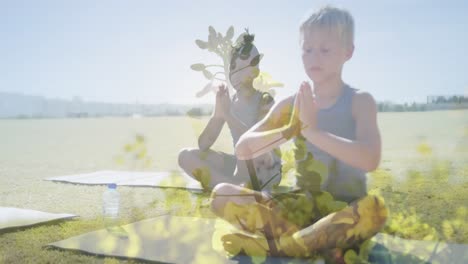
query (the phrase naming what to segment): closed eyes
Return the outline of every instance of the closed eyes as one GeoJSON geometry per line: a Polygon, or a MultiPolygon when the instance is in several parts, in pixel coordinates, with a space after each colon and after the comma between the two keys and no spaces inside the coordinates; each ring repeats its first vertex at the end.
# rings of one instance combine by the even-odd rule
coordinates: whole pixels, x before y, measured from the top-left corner
{"type": "MultiPolygon", "coordinates": [[[[319,49],[320,53],[324,54],[328,54],[330,51],[330,49],[328,48],[321,48],[319,49]]],[[[309,53],[315,52],[313,51],[315,50],[311,48],[307,48],[303,50],[303,52],[308,54],[309,53]]]]}

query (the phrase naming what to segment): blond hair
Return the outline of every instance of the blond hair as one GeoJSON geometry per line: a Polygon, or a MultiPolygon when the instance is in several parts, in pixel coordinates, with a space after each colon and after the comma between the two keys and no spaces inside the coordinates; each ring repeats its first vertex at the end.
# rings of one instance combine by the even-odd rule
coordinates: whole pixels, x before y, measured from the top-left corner
{"type": "Polygon", "coordinates": [[[319,29],[323,29],[332,30],[338,33],[341,39],[346,46],[352,46],[354,43],[354,20],[351,14],[347,10],[327,5],[317,10],[310,15],[300,25],[301,40],[304,36],[304,34],[311,30],[319,28],[319,29]]]}

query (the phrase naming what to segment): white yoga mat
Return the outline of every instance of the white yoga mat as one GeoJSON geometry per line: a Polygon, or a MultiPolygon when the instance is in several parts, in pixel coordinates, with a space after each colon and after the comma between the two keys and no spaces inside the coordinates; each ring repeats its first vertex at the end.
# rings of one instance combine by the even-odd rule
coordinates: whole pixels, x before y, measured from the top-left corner
{"type": "Polygon", "coordinates": [[[29,226],[61,219],[67,219],[72,218],[77,216],[72,214],[59,213],[61,214],[43,212],[39,211],[25,209],[6,207],[0,207],[0,230],[5,229],[23,227],[29,226]]]}
{"type": "MultiPolygon", "coordinates": [[[[249,257],[243,256],[232,258],[228,258],[222,247],[221,236],[231,229],[230,225],[221,220],[171,216],[167,215],[134,223],[120,227],[111,231],[105,229],[85,234],[50,244],[51,247],[80,251],[103,256],[110,256],[173,263],[243,263],[249,257]]],[[[373,239],[396,253],[408,253],[408,248],[410,254],[424,261],[428,260],[432,256],[427,254],[426,249],[434,251],[436,243],[432,242],[407,240],[383,234],[379,234],[373,239]]],[[[432,261],[438,261],[442,263],[462,263],[468,250],[468,245],[457,245],[441,243],[435,251],[432,261]]],[[[269,258],[268,263],[305,263],[306,260],[269,258]],[[285,260],[285,262],[276,262],[279,260],[285,260]]]]}
{"type": "Polygon", "coordinates": [[[94,185],[102,185],[112,183],[122,186],[137,186],[160,187],[180,188],[198,190],[202,190],[200,183],[184,173],[180,172],[175,173],[173,172],[144,172],[122,171],[96,171],[96,172],[72,175],[48,178],[44,180],[59,182],[63,182],[79,184],[94,185]]]}

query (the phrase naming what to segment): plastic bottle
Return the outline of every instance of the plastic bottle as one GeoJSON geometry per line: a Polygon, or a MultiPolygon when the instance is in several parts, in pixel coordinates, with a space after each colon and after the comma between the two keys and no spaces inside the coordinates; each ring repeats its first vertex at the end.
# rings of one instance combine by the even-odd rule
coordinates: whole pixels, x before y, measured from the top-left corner
{"type": "Polygon", "coordinates": [[[118,191],[117,192],[117,188],[116,184],[112,183],[113,184],[108,184],[106,191],[103,194],[103,216],[105,220],[109,223],[115,224],[119,217],[120,195],[118,191]]]}

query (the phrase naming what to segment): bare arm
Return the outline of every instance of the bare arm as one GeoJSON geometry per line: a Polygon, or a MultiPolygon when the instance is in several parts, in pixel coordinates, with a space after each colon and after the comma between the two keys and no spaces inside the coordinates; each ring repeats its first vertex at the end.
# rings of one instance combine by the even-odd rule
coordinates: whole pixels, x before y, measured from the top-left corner
{"type": "Polygon", "coordinates": [[[225,90],[220,88],[216,94],[216,99],[213,114],[204,130],[200,135],[198,139],[198,145],[200,150],[204,151],[209,149],[214,143],[218,137],[224,125],[225,121],[224,110],[223,108],[225,107],[223,103],[225,90]]]}
{"type": "Polygon", "coordinates": [[[294,97],[291,96],[275,104],[261,121],[245,132],[240,138],[236,146],[235,150],[237,158],[241,160],[246,160],[255,158],[272,150],[287,141],[287,136],[285,139],[285,131],[288,131],[291,119],[291,115],[294,97]]]}
{"type": "Polygon", "coordinates": [[[208,122],[208,123],[205,128],[200,135],[198,139],[198,145],[200,150],[205,151],[203,150],[208,150],[214,143],[218,137],[224,125],[225,121],[222,117],[218,117],[214,115],[213,115],[208,122]]]}
{"type": "Polygon", "coordinates": [[[366,171],[371,171],[376,169],[380,163],[381,151],[381,140],[377,122],[377,109],[375,101],[370,94],[364,93],[360,93],[353,96],[352,110],[356,123],[356,139],[352,140],[346,139],[326,132],[311,128],[307,128],[302,131],[303,136],[310,142],[319,148],[327,152],[338,159],[350,165],[366,171]]]}

